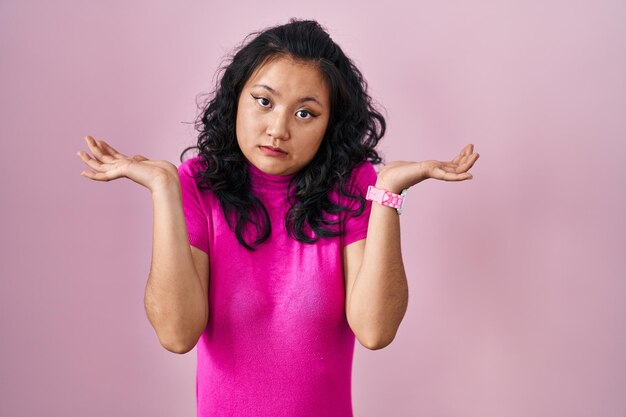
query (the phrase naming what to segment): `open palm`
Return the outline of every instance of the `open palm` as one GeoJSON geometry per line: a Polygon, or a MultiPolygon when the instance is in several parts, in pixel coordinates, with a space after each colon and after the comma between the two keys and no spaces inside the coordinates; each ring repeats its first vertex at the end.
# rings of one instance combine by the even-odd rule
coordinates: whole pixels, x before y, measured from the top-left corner
{"type": "Polygon", "coordinates": [[[404,188],[408,188],[426,179],[431,178],[447,181],[461,181],[474,178],[468,171],[474,164],[479,157],[479,154],[473,152],[474,144],[468,144],[461,150],[460,154],[450,161],[445,161],[429,160],[417,162],[401,161],[394,161],[386,164],[379,174],[379,178],[390,191],[398,192],[404,188]]]}
{"type": "Polygon", "coordinates": [[[103,140],[96,140],[90,136],[86,136],[85,139],[88,147],[93,154],[93,157],[83,151],[78,151],[77,154],[83,161],[87,165],[95,171],[84,171],[80,174],[95,181],[109,181],[123,177],[128,178],[152,191],[165,181],[174,179],[178,180],[178,175],[176,166],[167,161],[157,160],[150,160],[144,156],[138,155],[130,157],[118,151],[103,140]]]}

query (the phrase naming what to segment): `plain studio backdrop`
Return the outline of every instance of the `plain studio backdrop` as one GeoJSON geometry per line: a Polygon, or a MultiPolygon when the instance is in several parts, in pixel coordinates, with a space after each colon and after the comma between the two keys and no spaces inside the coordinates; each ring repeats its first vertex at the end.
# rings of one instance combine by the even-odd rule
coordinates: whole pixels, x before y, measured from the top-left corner
{"type": "Polygon", "coordinates": [[[0,0],[0,130],[1,146],[0,415],[4,417],[195,416],[195,349],[181,356],[162,349],[144,313],[143,296],[151,260],[152,204],[148,190],[127,179],[98,183],[78,175],[86,167],[74,153],[87,149],[84,135],[107,140],[120,151],[178,163],[180,152],[197,139],[191,123],[198,112],[195,101],[212,90],[220,60],[250,32],[299,17],[317,19],[364,73],[372,95],[384,110],[389,126],[380,148],[387,160],[450,160],[469,142],[480,155],[469,182],[424,181],[410,190],[401,222],[403,253],[410,291],[408,310],[394,342],[384,350],[370,351],[356,343],[352,387],[355,416],[442,417],[622,417],[626,415],[626,282],[625,278],[626,148],[626,5],[625,1],[335,1],[331,2],[17,1],[0,0]]]}

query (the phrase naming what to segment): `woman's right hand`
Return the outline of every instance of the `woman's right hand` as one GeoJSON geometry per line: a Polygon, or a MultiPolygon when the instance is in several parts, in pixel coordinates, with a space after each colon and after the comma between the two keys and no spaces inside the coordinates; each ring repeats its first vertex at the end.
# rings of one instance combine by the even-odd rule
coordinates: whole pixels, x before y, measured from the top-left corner
{"type": "Polygon", "coordinates": [[[86,136],[85,139],[89,148],[93,154],[93,158],[86,152],[80,151],[76,152],[83,162],[95,171],[82,171],[81,175],[96,181],[108,181],[123,177],[128,178],[137,183],[146,187],[152,192],[165,183],[179,180],[177,167],[168,161],[160,160],[153,161],[141,155],[129,157],[121,153],[102,140],[96,140],[90,136],[86,136]]]}

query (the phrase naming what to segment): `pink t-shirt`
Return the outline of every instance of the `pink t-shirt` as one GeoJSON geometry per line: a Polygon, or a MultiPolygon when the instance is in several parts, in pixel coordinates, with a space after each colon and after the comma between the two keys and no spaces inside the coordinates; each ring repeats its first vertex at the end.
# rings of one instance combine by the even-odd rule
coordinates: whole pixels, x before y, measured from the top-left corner
{"type": "MultiPolygon", "coordinates": [[[[352,417],[351,374],[355,337],[348,324],[345,313],[345,295],[342,253],[343,246],[366,237],[371,204],[369,200],[362,215],[346,220],[344,237],[321,239],[314,244],[303,243],[289,237],[285,225],[285,214],[288,209],[287,188],[291,176],[276,176],[265,173],[248,163],[253,193],[263,202],[269,213],[272,228],[270,238],[251,252],[242,247],[228,226],[217,197],[209,190],[199,188],[191,175],[198,172],[201,157],[194,157],[182,163],[179,169],[183,203],[190,244],[209,254],[209,316],[207,325],[197,344],[197,375],[196,379],[197,415],[203,417],[315,416],[352,417]]],[[[364,162],[353,170],[353,180],[364,196],[368,185],[375,185],[377,175],[371,162],[364,162]]]]}

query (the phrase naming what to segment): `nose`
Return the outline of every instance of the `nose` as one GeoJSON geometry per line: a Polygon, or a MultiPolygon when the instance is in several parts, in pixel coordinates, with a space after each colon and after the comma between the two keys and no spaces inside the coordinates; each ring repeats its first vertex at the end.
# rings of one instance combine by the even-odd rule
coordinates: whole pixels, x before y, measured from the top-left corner
{"type": "Polygon", "coordinates": [[[274,140],[288,140],[290,136],[289,129],[289,125],[288,113],[285,111],[281,112],[277,110],[274,110],[269,117],[268,125],[266,131],[268,135],[274,140]]]}

